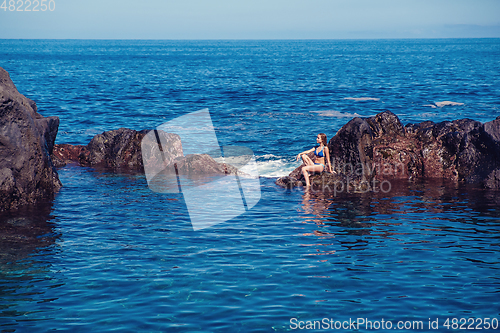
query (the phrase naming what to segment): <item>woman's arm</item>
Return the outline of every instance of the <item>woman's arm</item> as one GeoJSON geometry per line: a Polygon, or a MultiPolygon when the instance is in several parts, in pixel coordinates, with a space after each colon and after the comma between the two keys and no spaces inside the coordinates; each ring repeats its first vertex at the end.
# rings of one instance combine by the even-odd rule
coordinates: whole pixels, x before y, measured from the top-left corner
{"type": "Polygon", "coordinates": [[[326,162],[328,166],[330,173],[334,173],[333,172],[330,160],[329,150],[327,146],[325,146],[325,154],[326,162]]]}
{"type": "Polygon", "coordinates": [[[299,159],[301,155],[310,153],[310,152],[314,151],[315,148],[314,147],[306,151],[302,152],[297,155],[296,160],[298,160],[299,159]]]}

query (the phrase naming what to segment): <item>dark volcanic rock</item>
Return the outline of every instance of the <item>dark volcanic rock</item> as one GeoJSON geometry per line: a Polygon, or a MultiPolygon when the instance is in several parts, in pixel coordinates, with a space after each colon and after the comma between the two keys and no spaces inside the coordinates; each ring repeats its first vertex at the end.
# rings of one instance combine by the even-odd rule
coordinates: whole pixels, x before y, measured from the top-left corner
{"type": "Polygon", "coordinates": [[[366,178],[368,176],[365,166],[370,163],[373,153],[373,142],[374,134],[369,124],[366,120],[356,117],[343,126],[339,131],[330,141],[328,145],[330,153],[333,170],[359,180],[366,178]]]}
{"type": "Polygon", "coordinates": [[[177,159],[184,157],[180,138],[177,134],[167,133],[160,130],[153,130],[148,132],[143,138],[140,144],[145,172],[147,175],[157,174],[163,170],[177,159]]]}
{"type": "MultiPolygon", "coordinates": [[[[312,175],[311,183],[333,184],[344,177],[347,187],[358,189],[388,180],[403,179],[441,178],[447,180],[478,184],[491,188],[500,188],[500,118],[484,124],[470,119],[465,119],[436,123],[428,121],[417,124],[409,124],[403,127],[396,115],[388,110],[369,118],[354,118],[341,128],[328,144],[331,154],[332,165],[337,174],[325,183],[325,175],[312,175]]],[[[296,186],[302,180],[301,167],[295,170],[286,178],[278,179],[277,184],[285,187],[296,186]]]]}
{"type": "Polygon", "coordinates": [[[219,163],[210,156],[206,154],[191,154],[186,156],[175,161],[176,166],[177,170],[180,175],[199,175],[236,174],[238,169],[231,165],[223,163],[219,163]]]}
{"type": "Polygon", "coordinates": [[[305,186],[304,185],[304,183],[300,180],[292,176],[285,176],[277,179],[276,184],[282,187],[290,189],[292,188],[305,186]]]}
{"type": "Polygon", "coordinates": [[[102,167],[118,171],[141,171],[145,170],[151,174],[156,174],[167,168],[173,170],[177,169],[179,175],[204,175],[235,174],[238,169],[228,164],[220,163],[207,154],[195,154],[184,156],[180,139],[178,135],[161,131],[152,131],[144,130],[139,132],[131,129],[121,128],[121,129],[109,131],[95,136],[87,146],[63,144],[55,145],[53,153],[53,159],[57,167],[72,163],[76,163],[83,166],[102,167]],[[161,150],[158,144],[159,139],[161,144],[161,150]]]}
{"type": "Polygon", "coordinates": [[[100,166],[113,169],[118,169],[141,170],[143,166],[141,150],[141,144],[142,138],[149,132],[145,130],[139,132],[134,130],[123,128],[106,132],[95,136],[89,143],[85,152],[79,156],[80,164],[86,166],[100,166]]]}
{"type": "MultiPolygon", "coordinates": [[[[145,136],[152,131],[144,130],[140,131],[124,128],[105,132],[94,137],[87,146],[63,144],[56,145],[54,150],[53,157],[57,162],[57,166],[63,166],[69,163],[76,163],[82,166],[101,167],[117,171],[121,170],[128,171],[142,171],[144,168],[144,161],[151,164],[164,163],[160,159],[160,155],[151,151],[158,146],[155,138],[150,145],[142,145],[146,149],[143,162],[143,157],[141,144],[145,136]]],[[[171,144],[164,146],[169,148],[163,156],[168,158],[168,162],[183,156],[180,138],[176,135],[157,131],[162,141],[171,144]]]]}
{"type": "Polygon", "coordinates": [[[386,138],[392,138],[400,136],[405,136],[405,130],[398,117],[390,111],[386,111],[378,114],[375,116],[365,119],[370,126],[375,137],[382,138],[380,137],[386,136],[386,138]]]}
{"type": "Polygon", "coordinates": [[[414,139],[421,154],[423,169],[423,176],[429,178],[444,178],[456,181],[464,181],[468,183],[482,184],[487,187],[494,188],[499,188],[493,185],[494,181],[495,170],[500,168],[500,143],[497,138],[499,131],[497,120],[485,124],[469,119],[462,119],[451,122],[447,121],[436,124],[429,122],[413,125],[406,125],[408,136],[414,139]]]}
{"type": "Polygon", "coordinates": [[[36,103],[25,97],[18,92],[9,75],[4,69],[0,67],[0,194],[2,198],[0,202],[0,210],[10,210],[26,204],[33,204],[41,200],[52,198],[54,194],[61,186],[57,173],[54,168],[50,157],[58,129],[59,117],[44,117],[37,113],[36,103]]]}
{"type": "Polygon", "coordinates": [[[56,144],[51,155],[52,161],[55,167],[62,167],[68,164],[73,163],[79,163],[79,159],[80,155],[84,156],[87,154],[87,150],[86,146],[80,145],[60,144],[56,144]]]}

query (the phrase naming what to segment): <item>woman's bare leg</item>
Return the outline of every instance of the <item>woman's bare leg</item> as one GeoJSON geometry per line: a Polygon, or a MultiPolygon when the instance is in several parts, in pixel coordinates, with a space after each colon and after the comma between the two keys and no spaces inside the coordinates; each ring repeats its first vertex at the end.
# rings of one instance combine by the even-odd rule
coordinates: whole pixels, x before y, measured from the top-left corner
{"type": "Polygon", "coordinates": [[[310,187],[309,175],[307,171],[306,172],[306,167],[303,167],[302,170],[303,175],[306,182],[306,187],[310,187]]]}
{"type": "Polygon", "coordinates": [[[303,161],[306,166],[313,165],[315,164],[313,162],[310,157],[305,154],[304,154],[302,155],[301,156],[301,157],[303,161]]]}
{"type": "Polygon", "coordinates": [[[305,169],[307,166],[314,165],[310,157],[305,154],[304,153],[301,157],[305,165],[302,169],[302,171],[304,178],[306,182],[306,187],[308,187],[310,186],[309,175],[307,171],[305,169]]]}
{"type": "Polygon", "coordinates": [[[308,171],[313,172],[322,172],[324,169],[325,168],[321,165],[317,165],[313,164],[311,165],[307,165],[303,167],[302,168],[302,172],[304,177],[306,181],[306,187],[308,187],[310,186],[309,175],[308,171]]]}

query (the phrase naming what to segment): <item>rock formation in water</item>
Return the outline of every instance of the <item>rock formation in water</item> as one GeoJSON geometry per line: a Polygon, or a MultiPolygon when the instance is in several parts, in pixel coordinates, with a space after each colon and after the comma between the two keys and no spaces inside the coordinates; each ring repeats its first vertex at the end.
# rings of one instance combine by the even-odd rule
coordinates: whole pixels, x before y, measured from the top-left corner
{"type": "MultiPolygon", "coordinates": [[[[116,171],[142,171],[144,167],[142,155],[141,144],[142,140],[148,132],[147,130],[137,131],[125,128],[119,128],[121,129],[104,132],[93,137],[87,146],[80,145],[58,144],[54,147],[53,157],[54,163],[59,167],[64,166],[69,163],[75,163],[83,166],[100,167],[116,171]]],[[[162,137],[165,136],[165,140],[178,140],[172,144],[173,149],[167,155],[174,159],[182,155],[182,147],[178,135],[171,139],[172,134],[158,132],[162,137]]],[[[149,155],[155,157],[153,153],[149,155]]]]}
{"type": "Polygon", "coordinates": [[[53,150],[51,157],[53,163],[55,167],[62,167],[66,165],[72,163],[79,163],[79,158],[80,154],[85,154],[86,150],[87,152],[86,146],[81,145],[61,144],[55,144],[53,150]]]}
{"type": "Polygon", "coordinates": [[[52,163],[50,156],[52,152],[59,125],[59,117],[44,117],[37,113],[36,103],[22,95],[18,92],[7,71],[0,67],[0,197],[0,211],[15,209],[21,206],[31,204],[52,198],[54,194],[61,186],[57,173],[52,163]]]}
{"type": "Polygon", "coordinates": [[[130,129],[122,128],[117,130],[108,131],[95,136],[86,146],[80,145],[59,144],[55,145],[52,156],[55,166],[62,167],[69,163],[74,163],[84,166],[103,168],[114,171],[131,172],[129,171],[143,172],[145,168],[159,171],[175,163],[175,171],[181,175],[220,174],[236,174],[236,168],[226,164],[218,162],[207,154],[183,155],[181,140],[178,135],[159,131],[137,131],[130,129]],[[154,135],[158,135],[158,139],[162,143],[162,151],[158,151],[158,141],[154,135]],[[142,141],[147,136],[146,141],[142,141]]]}
{"type": "Polygon", "coordinates": [[[143,167],[140,143],[142,139],[146,134],[146,130],[140,131],[124,128],[110,131],[94,136],[87,146],[83,153],[79,155],[79,163],[84,166],[100,166],[116,170],[122,169],[139,170],[143,167]]]}
{"type": "MultiPolygon", "coordinates": [[[[389,110],[368,118],[354,118],[341,128],[328,144],[330,151],[332,165],[337,174],[327,173],[312,175],[311,184],[326,186],[333,190],[333,186],[362,191],[373,190],[384,182],[397,179],[409,179],[438,178],[482,185],[487,188],[500,189],[500,117],[484,124],[470,119],[465,119],[436,123],[428,121],[417,124],[409,124],[404,127],[396,115],[389,110]]],[[[288,176],[278,179],[276,183],[284,187],[303,186],[303,179],[300,166],[288,176]]]]}

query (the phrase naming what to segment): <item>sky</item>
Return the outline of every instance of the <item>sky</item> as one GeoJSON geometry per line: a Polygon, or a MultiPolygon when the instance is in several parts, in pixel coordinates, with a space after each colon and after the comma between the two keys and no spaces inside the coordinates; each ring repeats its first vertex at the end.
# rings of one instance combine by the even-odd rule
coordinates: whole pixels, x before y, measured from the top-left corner
{"type": "Polygon", "coordinates": [[[500,37],[500,0],[247,0],[41,0],[0,0],[0,39],[293,39],[363,39],[386,38],[441,38],[500,37]]]}

